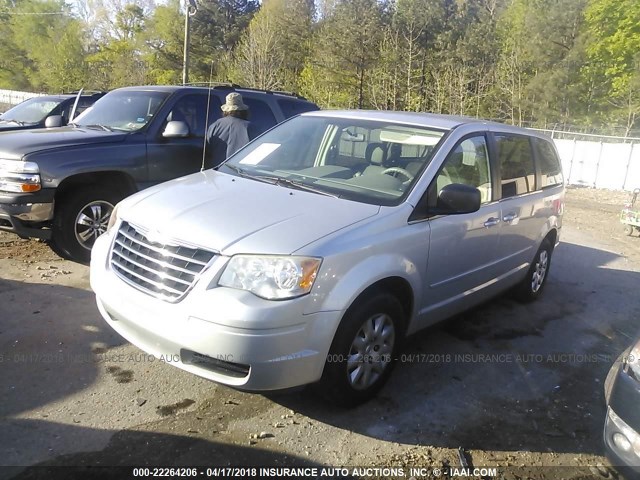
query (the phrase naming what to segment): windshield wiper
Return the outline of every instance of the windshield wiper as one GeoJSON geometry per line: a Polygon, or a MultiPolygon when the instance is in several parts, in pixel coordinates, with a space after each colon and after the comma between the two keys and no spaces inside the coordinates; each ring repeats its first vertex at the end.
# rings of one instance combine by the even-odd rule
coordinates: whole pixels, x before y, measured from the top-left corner
{"type": "Polygon", "coordinates": [[[27,122],[17,120],[13,119],[0,119],[0,121],[2,121],[8,123],[14,123],[20,126],[22,126],[26,125],[27,122]]]}
{"type": "Polygon", "coordinates": [[[101,129],[105,131],[113,132],[114,131],[111,127],[101,124],[91,124],[87,125],[78,125],[87,128],[97,128],[101,129]]]}
{"type": "Polygon", "coordinates": [[[340,195],[334,194],[298,181],[277,176],[263,175],[254,175],[241,168],[234,165],[224,164],[225,167],[234,171],[243,177],[248,178],[278,186],[283,186],[300,190],[319,194],[336,198],[340,198],[340,195]]]}
{"type": "MultiPolygon", "coordinates": [[[[245,178],[252,178],[250,179],[260,180],[260,178],[247,172],[247,171],[241,168],[234,165],[224,164],[223,164],[213,168],[217,169],[223,166],[232,170],[242,177],[245,178]]],[[[273,183],[271,182],[266,182],[269,183],[273,183]]]]}
{"type": "Polygon", "coordinates": [[[317,188],[303,182],[298,181],[287,178],[280,177],[276,176],[261,176],[257,178],[262,178],[269,181],[273,184],[277,185],[314,193],[332,197],[336,198],[340,198],[340,195],[328,192],[325,190],[317,188]]]}

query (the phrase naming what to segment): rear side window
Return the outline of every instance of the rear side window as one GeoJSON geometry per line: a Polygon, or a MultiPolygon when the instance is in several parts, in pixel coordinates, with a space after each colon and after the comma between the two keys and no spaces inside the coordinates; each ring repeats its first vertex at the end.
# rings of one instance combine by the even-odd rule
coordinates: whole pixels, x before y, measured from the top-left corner
{"type": "Polygon", "coordinates": [[[277,102],[280,107],[285,118],[288,118],[296,115],[302,113],[309,111],[317,110],[316,106],[309,102],[297,101],[290,99],[278,99],[277,102]]]}
{"type": "Polygon", "coordinates": [[[243,100],[245,104],[249,107],[249,120],[254,126],[257,135],[261,134],[272,127],[277,123],[276,119],[269,105],[264,101],[253,98],[244,97],[243,100]]]}
{"type": "Polygon", "coordinates": [[[536,190],[535,179],[535,170],[531,146],[529,138],[520,136],[501,135],[495,135],[501,172],[502,198],[506,198],[531,192],[536,190]]]}
{"type": "Polygon", "coordinates": [[[541,179],[541,188],[559,185],[563,184],[563,178],[560,161],[552,144],[549,142],[542,139],[534,138],[533,141],[536,151],[536,157],[539,164],[541,179]]]}

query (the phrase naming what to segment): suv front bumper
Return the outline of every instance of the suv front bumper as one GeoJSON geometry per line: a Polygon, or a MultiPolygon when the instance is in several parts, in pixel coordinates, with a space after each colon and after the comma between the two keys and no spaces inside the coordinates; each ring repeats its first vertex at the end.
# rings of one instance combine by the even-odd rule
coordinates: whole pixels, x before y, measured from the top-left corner
{"type": "Polygon", "coordinates": [[[31,193],[19,194],[4,192],[0,192],[0,230],[14,233],[23,238],[34,238],[49,239],[51,236],[51,230],[41,228],[42,224],[52,220],[54,212],[54,189],[45,189],[38,192],[31,193]]]}

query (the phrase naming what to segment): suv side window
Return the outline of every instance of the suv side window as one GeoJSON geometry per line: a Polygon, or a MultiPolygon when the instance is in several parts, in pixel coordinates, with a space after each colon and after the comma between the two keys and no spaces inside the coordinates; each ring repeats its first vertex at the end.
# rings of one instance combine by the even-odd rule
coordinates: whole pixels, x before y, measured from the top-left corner
{"type": "Polygon", "coordinates": [[[515,136],[500,134],[495,136],[501,171],[502,198],[506,198],[534,191],[536,190],[535,179],[535,170],[531,146],[529,138],[522,136],[515,136]]]}
{"type": "Polygon", "coordinates": [[[254,127],[256,135],[260,135],[278,123],[271,109],[267,103],[261,100],[254,98],[250,98],[243,96],[243,101],[249,108],[249,119],[254,127]]]}
{"type": "Polygon", "coordinates": [[[540,176],[541,183],[540,187],[542,188],[559,185],[563,184],[563,178],[561,165],[555,150],[550,142],[538,138],[534,138],[533,141],[536,151],[536,157],[539,165],[541,177],[540,176]]]}
{"type": "Polygon", "coordinates": [[[167,117],[167,121],[181,121],[186,122],[189,128],[190,136],[200,137],[204,137],[205,131],[206,109],[206,97],[201,95],[186,95],[178,100],[167,117]]]}
{"type": "Polygon", "coordinates": [[[437,195],[445,185],[454,183],[463,184],[477,188],[481,194],[481,203],[489,203],[492,199],[491,173],[486,139],[484,135],[480,135],[463,139],[448,155],[439,173],[430,187],[430,204],[435,206],[437,195]]]}
{"type": "Polygon", "coordinates": [[[285,118],[288,118],[298,114],[318,109],[314,105],[307,102],[301,101],[292,100],[292,99],[281,98],[276,101],[280,107],[285,118]]]}

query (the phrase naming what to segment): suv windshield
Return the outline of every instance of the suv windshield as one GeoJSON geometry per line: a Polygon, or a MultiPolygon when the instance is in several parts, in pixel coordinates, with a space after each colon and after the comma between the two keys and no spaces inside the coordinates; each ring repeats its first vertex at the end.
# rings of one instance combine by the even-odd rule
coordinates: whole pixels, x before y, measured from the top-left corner
{"type": "Polygon", "coordinates": [[[281,185],[378,205],[396,205],[401,202],[431,159],[445,131],[380,121],[333,118],[314,116],[299,116],[283,123],[242,149],[219,168],[223,172],[281,185]]]}
{"type": "Polygon", "coordinates": [[[134,131],[143,128],[154,116],[168,94],[164,92],[140,91],[115,91],[109,93],[98,101],[74,120],[73,125],[88,127],[99,127],[106,130],[134,131]]]}
{"type": "Polygon", "coordinates": [[[43,121],[64,99],[47,97],[43,98],[39,97],[35,97],[27,100],[12,108],[0,116],[0,121],[5,122],[12,122],[26,124],[34,124],[43,121]]]}

